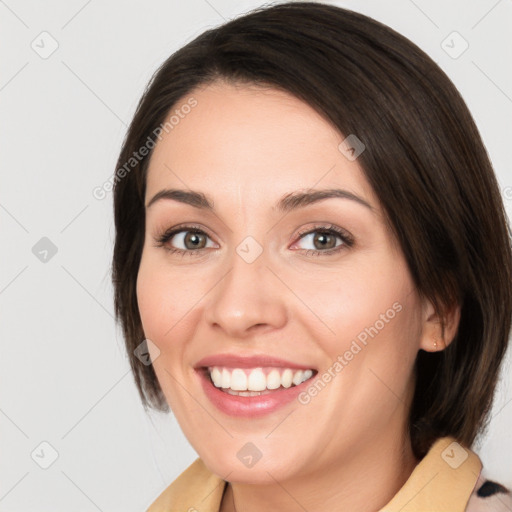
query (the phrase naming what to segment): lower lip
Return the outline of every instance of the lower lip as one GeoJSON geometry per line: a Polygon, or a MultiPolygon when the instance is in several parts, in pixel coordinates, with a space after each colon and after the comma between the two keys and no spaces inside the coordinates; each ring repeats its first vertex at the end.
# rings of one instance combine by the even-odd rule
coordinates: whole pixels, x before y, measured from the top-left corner
{"type": "Polygon", "coordinates": [[[213,385],[206,371],[201,369],[197,370],[204,392],[209,399],[218,409],[226,414],[233,416],[246,417],[257,417],[269,414],[288,404],[293,401],[304,388],[310,384],[311,378],[299,385],[262,395],[256,396],[242,396],[232,395],[221,390],[213,385]]]}

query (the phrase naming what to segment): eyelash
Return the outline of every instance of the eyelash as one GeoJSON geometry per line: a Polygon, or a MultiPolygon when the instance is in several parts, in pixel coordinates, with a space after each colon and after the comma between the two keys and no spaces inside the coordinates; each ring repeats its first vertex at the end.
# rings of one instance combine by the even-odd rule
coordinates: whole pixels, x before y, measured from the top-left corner
{"type": "MultiPolygon", "coordinates": [[[[299,249],[305,251],[308,255],[319,256],[326,256],[334,254],[344,249],[354,246],[354,239],[348,232],[334,225],[327,226],[320,225],[300,231],[297,235],[299,240],[312,233],[333,234],[338,236],[343,243],[331,249],[324,250],[308,249],[299,249]]],[[[182,225],[166,231],[155,237],[155,247],[160,247],[173,254],[177,254],[193,256],[205,248],[190,250],[183,250],[165,245],[177,234],[183,232],[188,232],[205,235],[210,238],[208,234],[199,226],[195,225],[182,225]]]]}

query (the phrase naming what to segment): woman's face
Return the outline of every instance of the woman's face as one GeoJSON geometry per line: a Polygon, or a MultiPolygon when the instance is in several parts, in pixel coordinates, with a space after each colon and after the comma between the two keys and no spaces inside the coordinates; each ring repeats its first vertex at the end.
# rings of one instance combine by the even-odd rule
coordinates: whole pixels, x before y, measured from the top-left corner
{"type": "Polygon", "coordinates": [[[171,408],[187,438],[210,469],[233,482],[269,482],[318,472],[355,456],[362,461],[407,440],[407,418],[413,387],[413,363],[422,342],[426,309],[418,297],[402,253],[386,227],[379,202],[363,175],[355,153],[338,148],[345,138],[309,106],[285,92],[217,83],[194,91],[195,107],[179,109],[191,99],[187,96],[173,110],[173,128],[156,145],[149,166],[146,195],[146,237],[137,283],[138,304],[156,375],[171,408]],[[190,193],[203,194],[211,204],[208,208],[190,193]],[[159,243],[161,237],[175,227],[178,232],[159,243]],[[333,194],[307,196],[324,190],[341,191],[333,194]],[[248,385],[252,396],[236,395],[248,385]],[[175,189],[183,193],[162,194],[175,189]]]}

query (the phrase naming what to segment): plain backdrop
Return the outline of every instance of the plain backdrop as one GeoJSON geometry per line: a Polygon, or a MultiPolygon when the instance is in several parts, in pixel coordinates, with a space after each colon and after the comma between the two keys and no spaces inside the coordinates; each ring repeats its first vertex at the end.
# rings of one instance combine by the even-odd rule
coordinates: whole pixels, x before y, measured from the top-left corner
{"type": "MultiPolygon", "coordinates": [[[[97,201],[91,192],[111,177],[124,135],[148,79],[166,57],[204,31],[264,3],[259,1],[211,0],[164,1],[78,0],[68,1],[4,0],[0,2],[0,116],[1,171],[0,202],[2,262],[0,268],[0,512],[88,511],[131,512],[145,510],[158,494],[197,457],[171,415],[144,413],[133,382],[119,329],[114,325],[110,269],[113,241],[112,197],[97,201]]],[[[512,53],[512,2],[508,0],[351,0],[331,3],[370,15],[410,38],[444,69],[463,95],[477,123],[498,176],[509,215],[512,210],[512,76],[510,60],[512,53]]],[[[509,358],[505,365],[488,432],[475,449],[480,455],[489,476],[512,485],[512,399],[509,358]]]]}

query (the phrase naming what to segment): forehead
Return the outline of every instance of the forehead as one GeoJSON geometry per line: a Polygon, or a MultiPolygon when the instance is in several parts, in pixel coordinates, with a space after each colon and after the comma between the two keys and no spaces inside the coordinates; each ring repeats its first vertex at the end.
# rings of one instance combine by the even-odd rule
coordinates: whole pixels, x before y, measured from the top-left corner
{"type": "Polygon", "coordinates": [[[216,82],[193,91],[174,105],[166,119],[173,118],[168,132],[163,131],[151,157],[148,173],[146,198],[166,187],[190,188],[200,190],[223,200],[237,200],[257,204],[298,189],[341,187],[364,196],[376,205],[376,199],[356,159],[352,162],[338,148],[345,136],[311,107],[291,94],[274,88],[251,85],[237,85],[216,82]],[[196,104],[193,108],[181,108],[187,104],[196,104]]]}

